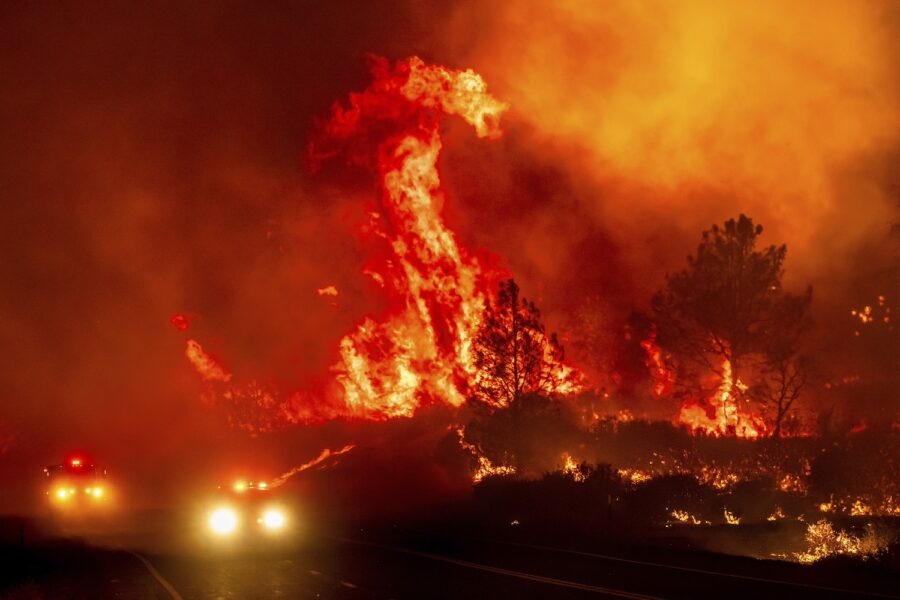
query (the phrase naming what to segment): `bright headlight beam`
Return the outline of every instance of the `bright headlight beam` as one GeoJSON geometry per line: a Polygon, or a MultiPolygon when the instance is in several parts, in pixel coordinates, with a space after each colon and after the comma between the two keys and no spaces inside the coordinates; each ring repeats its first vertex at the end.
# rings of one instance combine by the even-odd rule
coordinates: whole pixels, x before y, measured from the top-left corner
{"type": "Polygon", "coordinates": [[[237,515],[231,509],[223,508],[215,511],[211,514],[209,522],[211,529],[216,533],[222,535],[226,535],[234,531],[237,526],[237,515]]]}
{"type": "Polygon", "coordinates": [[[285,520],[284,516],[281,512],[274,510],[269,510],[263,516],[262,522],[268,529],[278,529],[284,526],[285,520]]]}

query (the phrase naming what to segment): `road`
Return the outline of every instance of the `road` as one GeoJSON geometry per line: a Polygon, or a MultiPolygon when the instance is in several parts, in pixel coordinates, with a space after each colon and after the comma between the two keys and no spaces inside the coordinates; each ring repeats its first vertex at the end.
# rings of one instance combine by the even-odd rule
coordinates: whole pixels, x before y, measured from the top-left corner
{"type": "Polygon", "coordinates": [[[900,598],[900,578],[882,571],[847,571],[729,557],[660,551],[584,552],[398,528],[381,528],[309,533],[299,545],[278,549],[258,545],[221,551],[208,547],[190,547],[178,544],[123,545],[47,539],[21,546],[7,544],[2,557],[4,576],[0,583],[0,598],[13,600],[39,598],[115,598],[123,600],[194,600],[294,598],[303,599],[534,598],[693,598],[720,597],[775,599],[881,597],[900,598]]]}

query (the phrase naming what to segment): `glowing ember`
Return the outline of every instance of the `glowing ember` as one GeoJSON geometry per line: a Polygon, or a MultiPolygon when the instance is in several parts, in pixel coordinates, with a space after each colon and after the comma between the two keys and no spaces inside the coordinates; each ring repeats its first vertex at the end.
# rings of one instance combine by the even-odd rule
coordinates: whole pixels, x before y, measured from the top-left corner
{"type": "Polygon", "coordinates": [[[622,479],[633,485],[637,485],[651,480],[653,476],[646,472],[638,469],[618,469],[617,472],[622,479]]]}
{"type": "MultiPolygon", "coordinates": [[[[851,316],[858,320],[860,325],[865,326],[879,325],[889,331],[893,331],[893,326],[891,308],[885,295],[879,295],[876,299],[875,305],[866,305],[860,309],[854,309],[850,311],[851,316]]],[[[861,334],[861,330],[857,329],[854,333],[857,337],[861,334]]]]}
{"type": "Polygon", "coordinates": [[[776,506],[775,511],[767,517],[767,521],[773,521],[785,519],[785,515],[783,511],[780,506],[776,506]]]}
{"type": "Polygon", "coordinates": [[[339,295],[338,289],[333,285],[329,285],[316,290],[317,295],[323,298],[329,299],[331,300],[327,304],[333,308],[339,308],[339,305],[337,301],[337,298],[339,295]]]}
{"type": "Polygon", "coordinates": [[[724,516],[725,520],[728,525],[739,525],[741,521],[741,518],[736,516],[726,508],[724,511],[724,516]]]}
{"type": "Polygon", "coordinates": [[[711,525],[710,522],[699,519],[687,511],[675,509],[671,511],[670,516],[675,519],[676,522],[684,524],[697,525],[711,525]]]}
{"type": "Polygon", "coordinates": [[[225,369],[211,356],[204,351],[200,343],[192,339],[187,341],[186,346],[185,355],[197,372],[204,380],[208,381],[229,382],[233,375],[225,369]]]}
{"type": "Polygon", "coordinates": [[[859,499],[856,499],[853,503],[850,509],[851,516],[868,516],[873,514],[872,508],[867,504],[863,502],[859,499]]]}
{"type": "Polygon", "coordinates": [[[714,465],[703,465],[697,474],[698,481],[711,485],[718,490],[725,490],[731,488],[742,479],[737,473],[731,470],[718,467],[714,465]]]}
{"type": "Polygon", "coordinates": [[[900,505],[892,494],[881,492],[865,498],[848,496],[840,497],[831,496],[827,502],[818,503],[818,511],[825,513],[840,513],[852,516],[878,516],[882,517],[893,516],[900,516],[900,505]]]}
{"type": "Polygon", "coordinates": [[[805,493],[807,490],[807,485],[798,474],[788,473],[779,480],[779,490],[786,492],[790,492],[805,493]]]}
{"type": "Polygon", "coordinates": [[[586,479],[585,475],[579,467],[578,462],[567,453],[563,453],[562,457],[563,463],[562,469],[563,473],[572,477],[577,482],[582,482],[586,479]]]}

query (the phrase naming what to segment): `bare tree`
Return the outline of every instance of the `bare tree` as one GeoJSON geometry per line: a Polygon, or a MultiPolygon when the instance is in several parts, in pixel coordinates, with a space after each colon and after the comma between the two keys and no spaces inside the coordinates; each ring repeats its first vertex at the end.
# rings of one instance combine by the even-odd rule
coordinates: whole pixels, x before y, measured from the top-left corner
{"type": "Polygon", "coordinates": [[[791,356],[771,360],[766,364],[764,382],[760,392],[761,400],[773,409],[774,413],[772,420],[773,424],[772,437],[780,438],[784,430],[785,421],[793,407],[794,403],[801,395],[808,380],[808,370],[804,364],[802,359],[791,356]]]}

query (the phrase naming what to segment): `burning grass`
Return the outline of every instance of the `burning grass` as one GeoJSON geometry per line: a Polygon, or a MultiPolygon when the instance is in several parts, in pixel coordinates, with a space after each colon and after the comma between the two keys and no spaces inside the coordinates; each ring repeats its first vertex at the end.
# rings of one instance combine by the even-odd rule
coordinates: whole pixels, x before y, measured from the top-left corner
{"type": "MultiPolygon", "coordinates": [[[[478,471],[476,497],[485,512],[505,522],[514,520],[564,527],[583,518],[603,530],[630,531],[709,528],[712,536],[721,528],[759,528],[769,536],[784,532],[774,549],[755,551],[755,555],[809,563],[834,555],[862,558],[877,556],[891,545],[896,527],[898,486],[897,458],[900,454],[900,433],[895,430],[867,431],[836,440],[817,437],[760,440],[698,435],[664,422],[610,420],[602,421],[570,441],[571,450],[557,455],[557,465],[541,472],[520,461],[517,472],[497,473],[498,464],[491,463],[494,472],[478,471]],[[849,523],[838,528],[834,523],[849,523]]],[[[466,451],[478,453],[479,445],[469,444],[466,451]]],[[[457,435],[465,443],[465,429],[457,435]]]]}

